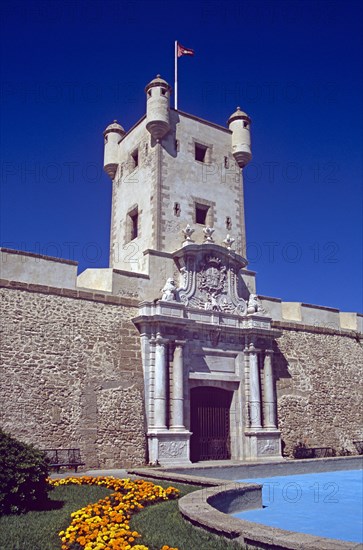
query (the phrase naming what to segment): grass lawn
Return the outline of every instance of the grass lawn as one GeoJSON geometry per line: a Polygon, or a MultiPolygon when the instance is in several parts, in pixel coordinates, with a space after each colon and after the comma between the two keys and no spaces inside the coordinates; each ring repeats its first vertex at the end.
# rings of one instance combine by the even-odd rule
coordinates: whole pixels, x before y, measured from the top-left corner
{"type": "MultiPolygon", "coordinates": [[[[159,550],[166,544],[172,547],[176,547],[180,550],[241,550],[241,546],[197,528],[185,521],[179,512],[177,499],[157,504],[146,508],[131,518],[130,527],[140,533],[141,537],[138,542],[148,546],[150,550],[159,550]]],[[[180,497],[195,490],[202,489],[201,487],[171,483],[160,482],[154,479],[153,482],[164,487],[172,486],[180,489],[180,497]]]]}
{"type": "MultiPolygon", "coordinates": [[[[113,492],[105,487],[93,486],[70,485],[57,487],[50,493],[50,502],[43,511],[33,511],[20,515],[7,515],[0,518],[0,550],[60,550],[61,542],[58,536],[59,531],[66,529],[70,523],[70,514],[88,504],[96,502],[113,492]]],[[[132,517],[130,524],[131,529],[138,531],[143,537],[136,542],[148,546],[150,550],[159,550],[165,544],[184,550],[240,550],[239,546],[194,527],[183,519],[178,510],[178,501],[174,500],[149,506],[132,517]]],[[[162,482],[154,479],[155,484],[167,487],[171,485],[179,489],[182,496],[201,487],[162,482]]]]}
{"type": "Polygon", "coordinates": [[[61,548],[61,543],[58,533],[70,524],[70,513],[90,503],[97,501],[112,493],[108,488],[96,486],[59,486],[49,493],[51,501],[44,511],[33,511],[19,515],[7,515],[0,518],[0,550],[57,550],[61,548]]]}

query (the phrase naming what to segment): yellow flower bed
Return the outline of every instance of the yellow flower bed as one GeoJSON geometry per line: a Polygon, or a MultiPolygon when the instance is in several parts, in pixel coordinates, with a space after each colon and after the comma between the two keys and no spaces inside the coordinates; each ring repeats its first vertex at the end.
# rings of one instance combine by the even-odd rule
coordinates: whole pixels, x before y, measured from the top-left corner
{"type": "MultiPolygon", "coordinates": [[[[83,476],[81,477],[69,477],[61,479],[48,479],[49,484],[56,486],[73,484],[76,485],[97,485],[106,487],[116,491],[109,496],[85,507],[71,514],[72,522],[66,530],[59,533],[62,543],[62,550],[149,550],[146,546],[137,543],[136,539],[141,536],[138,532],[130,530],[129,523],[132,514],[153,503],[178,497],[179,491],[172,487],[166,489],[143,480],[117,479],[113,477],[99,477],[83,476]]],[[[160,550],[179,550],[166,545],[160,550]]]]}

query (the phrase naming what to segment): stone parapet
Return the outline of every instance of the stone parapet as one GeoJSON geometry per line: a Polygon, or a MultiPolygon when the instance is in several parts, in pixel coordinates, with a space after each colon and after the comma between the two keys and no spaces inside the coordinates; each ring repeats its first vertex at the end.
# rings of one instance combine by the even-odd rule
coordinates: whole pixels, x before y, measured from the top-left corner
{"type": "Polygon", "coordinates": [[[339,329],[321,326],[312,325],[294,322],[286,321],[285,320],[279,321],[273,320],[270,325],[275,328],[282,329],[311,333],[325,335],[333,335],[349,337],[355,339],[359,340],[362,336],[361,332],[343,329],[339,329]]]}
{"type": "Polygon", "coordinates": [[[262,305],[274,322],[288,322],[297,326],[304,327],[315,327],[324,334],[325,328],[334,331],[351,331],[363,334],[363,314],[354,312],[342,312],[338,309],[299,302],[285,302],[277,298],[263,296],[259,295],[262,305]]]}
{"type": "Polygon", "coordinates": [[[17,281],[24,283],[51,286],[59,288],[76,289],[77,266],[77,262],[52,257],[43,255],[9,249],[5,248],[0,248],[0,269],[1,277],[8,280],[17,281]]]}

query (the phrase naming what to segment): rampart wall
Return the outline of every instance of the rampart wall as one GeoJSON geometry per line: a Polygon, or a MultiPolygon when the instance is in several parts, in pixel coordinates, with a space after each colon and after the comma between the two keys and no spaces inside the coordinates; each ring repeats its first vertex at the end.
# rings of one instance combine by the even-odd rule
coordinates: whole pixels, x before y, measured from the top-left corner
{"type": "Polygon", "coordinates": [[[356,450],[352,441],[363,439],[363,375],[363,353],[361,336],[356,332],[316,326],[302,325],[286,322],[273,322],[275,327],[282,329],[282,335],[277,341],[274,359],[278,404],[279,427],[285,447],[284,453],[291,456],[295,445],[299,442],[311,447],[332,447],[338,455],[347,450],[354,454],[356,450]]]}
{"type": "Polygon", "coordinates": [[[1,296],[2,333],[0,383],[0,426],[23,441],[32,443],[41,448],[63,448],[80,447],[82,457],[88,467],[128,466],[145,463],[144,407],[142,365],[138,332],[130,320],[138,312],[133,301],[107,295],[31,284],[2,281],[1,296]]]}

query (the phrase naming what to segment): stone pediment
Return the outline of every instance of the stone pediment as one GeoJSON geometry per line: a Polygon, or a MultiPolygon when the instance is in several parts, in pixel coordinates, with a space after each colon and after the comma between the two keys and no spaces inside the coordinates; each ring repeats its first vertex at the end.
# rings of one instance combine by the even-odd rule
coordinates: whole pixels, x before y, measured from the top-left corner
{"type": "Polygon", "coordinates": [[[247,260],[233,251],[224,248],[218,245],[209,243],[202,245],[190,244],[175,252],[173,256],[179,271],[179,281],[175,281],[175,299],[188,307],[214,311],[219,311],[233,314],[244,315],[248,314],[248,302],[250,294],[242,279],[240,272],[247,264],[247,260]]]}

